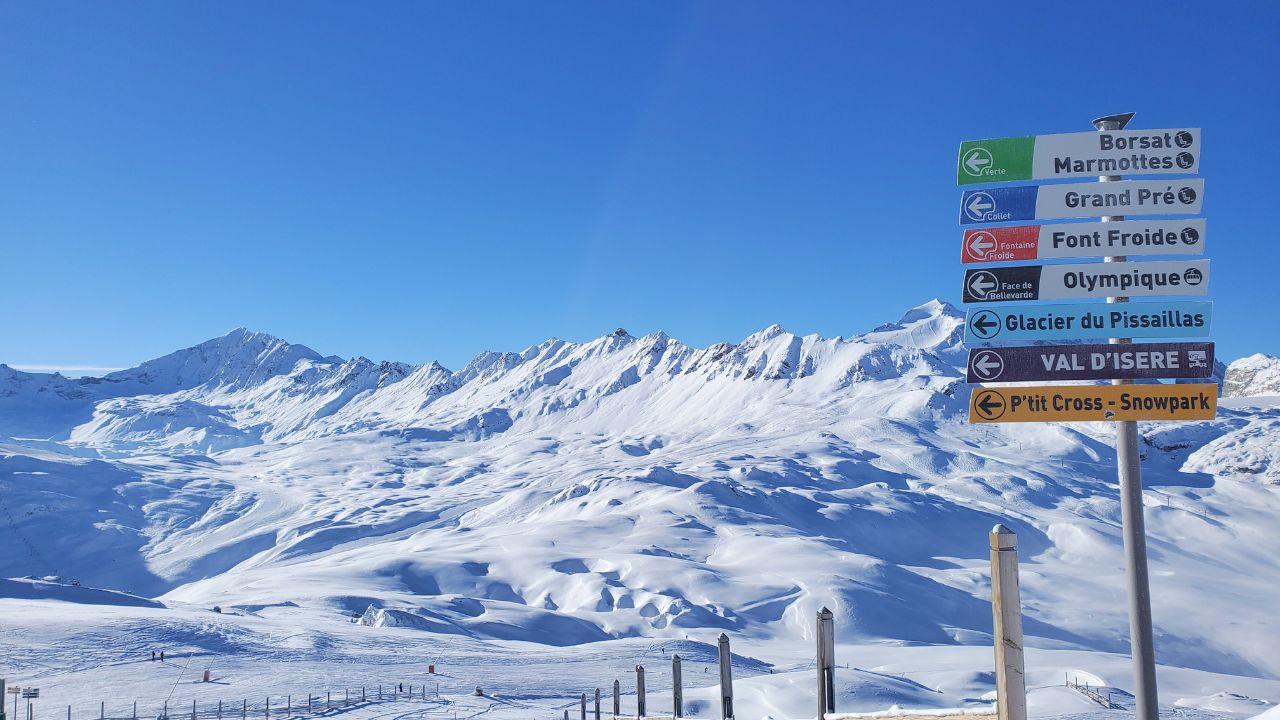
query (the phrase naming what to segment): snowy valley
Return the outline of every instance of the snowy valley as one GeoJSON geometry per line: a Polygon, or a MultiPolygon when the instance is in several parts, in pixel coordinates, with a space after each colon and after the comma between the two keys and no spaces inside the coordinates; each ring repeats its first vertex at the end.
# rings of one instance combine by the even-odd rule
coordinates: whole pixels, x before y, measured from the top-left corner
{"type": "MultiPolygon", "coordinates": [[[[773,325],[738,342],[694,349],[660,332],[635,338],[622,329],[583,344],[552,339],[519,352],[483,352],[461,369],[333,357],[245,329],[104,377],[75,379],[0,368],[0,539],[0,669],[10,680],[43,684],[66,703],[98,702],[122,682],[140,699],[260,695],[288,684],[340,687],[393,671],[424,683],[423,664],[439,661],[460,694],[479,683],[517,704],[493,712],[551,718],[578,694],[678,651],[690,664],[689,685],[708,686],[716,636],[726,632],[741,657],[743,717],[807,717],[814,612],[825,605],[835,612],[842,709],[983,704],[992,686],[986,532],[999,521],[1018,533],[1033,709],[1039,716],[1099,710],[1061,685],[1066,672],[1121,690],[1128,685],[1128,638],[1111,431],[1108,425],[973,426],[966,423],[961,312],[934,300],[879,328],[848,338],[801,337],[773,325]],[[142,656],[159,647],[231,677],[235,688],[175,688],[194,668],[157,669],[142,656]]],[[[1224,396],[1217,421],[1141,425],[1155,621],[1164,703],[1193,712],[1246,718],[1280,701],[1280,624],[1273,611],[1280,571],[1280,359],[1257,354],[1223,368],[1224,396]]],[[[692,693],[691,714],[714,715],[714,697],[692,693]]]]}

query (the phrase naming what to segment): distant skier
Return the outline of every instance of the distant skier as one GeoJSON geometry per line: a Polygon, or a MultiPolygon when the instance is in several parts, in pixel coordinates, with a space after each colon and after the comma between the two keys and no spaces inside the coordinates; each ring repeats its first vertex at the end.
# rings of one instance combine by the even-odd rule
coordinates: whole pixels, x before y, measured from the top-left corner
{"type": "Polygon", "coordinates": [[[398,684],[398,692],[399,692],[403,693],[404,689],[403,683],[398,684]]]}
{"type": "Polygon", "coordinates": [[[159,656],[159,660],[163,663],[165,659],[165,655],[164,651],[160,651],[159,656]]]}
{"type": "Polygon", "coordinates": [[[151,660],[153,663],[156,659],[156,653],[153,649],[151,652],[151,660]]]}

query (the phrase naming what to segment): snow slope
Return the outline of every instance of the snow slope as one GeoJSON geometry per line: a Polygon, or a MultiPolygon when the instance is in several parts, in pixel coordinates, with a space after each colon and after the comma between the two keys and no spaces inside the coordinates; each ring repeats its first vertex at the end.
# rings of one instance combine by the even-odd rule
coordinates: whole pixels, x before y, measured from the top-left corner
{"type": "MultiPolygon", "coordinates": [[[[963,417],[969,390],[962,378],[961,313],[935,300],[867,333],[847,338],[800,337],[774,325],[735,343],[694,349],[660,332],[637,338],[621,330],[582,344],[553,339],[516,353],[485,352],[460,370],[335,358],[244,329],[98,380],[23,373],[0,366],[0,536],[12,551],[0,554],[0,576],[55,575],[160,599],[169,607],[291,607],[345,627],[471,642],[533,643],[542,648],[711,637],[724,630],[774,658],[808,653],[813,613],[824,604],[835,611],[840,642],[981,649],[991,639],[985,533],[998,521],[1020,534],[1028,645],[1065,652],[1124,653],[1128,641],[1113,455],[1108,425],[970,426],[963,417]]],[[[1224,408],[1215,422],[1141,425],[1159,658],[1167,666],[1240,677],[1280,679],[1280,655],[1270,641],[1280,624],[1266,611],[1280,576],[1277,407],[1224,408]]]]}

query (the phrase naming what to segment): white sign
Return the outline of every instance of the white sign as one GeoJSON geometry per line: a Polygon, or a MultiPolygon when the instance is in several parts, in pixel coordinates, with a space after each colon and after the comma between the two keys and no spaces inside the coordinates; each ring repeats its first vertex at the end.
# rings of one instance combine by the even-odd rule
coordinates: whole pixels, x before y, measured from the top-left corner
{"type": "Polygon", "coordinates": [[[1184,220],[1138,220],[1103,223],[1093,222],[1014,226],[970,229],[964,230],[962,242],[962,262],[967,263],[1007,262],[1024,260],[1091,257],[1119,255],[1196,255],[1204,253],[1205,219],[1193,218],[1184,220]]]}
{"type": "Polygon", "coordinates": [[[1127,181],[1000,187],[981,190],[965,190],[962,195],[959,221],[961,225],[1012,222],[1028,220],[1129,215],[1195,215],[1201,212],[1204,188],[1203,179],[1184,179],[1167,181],[1127,181]]]}
{"type": "Polygon", "coordinates": [[[1062,179],[1116,175],[1197,174],[1199,169],[1200,128],[1101,131],[1001,138],[962,142],[958,160],[957,180],[959,184],[990,183],[1039,179],[1062,179]]]}
{"type": "Polygon", "coordinates": [[[970,303],[1100,298],[1117,297],[1207,295],[1209,276],[1209,260],[1191,260],[1187,261],[1160,261],[999,267],[966,270],[963,289],[963,302],[970,303]]]}

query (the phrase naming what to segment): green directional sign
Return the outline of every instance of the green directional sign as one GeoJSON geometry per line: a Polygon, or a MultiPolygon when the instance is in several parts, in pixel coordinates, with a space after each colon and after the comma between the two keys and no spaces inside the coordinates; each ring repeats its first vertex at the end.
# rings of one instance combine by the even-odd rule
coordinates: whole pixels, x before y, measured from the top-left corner
{"type": "Polygon", "coordinates": [[[960,185],[1014,181],[1092,177],[1103,175],[1138,175],[1197,174],[1200,148],[1200,130],[1196,128],[1151,130],[1125,130],[1056,134],[966,141],[961,144],[957,167],[957,180],[960,185]]]}
{"type": "Polygon", "coordinates": [[[958,173],[958,184],[966,184],[1026,180],[1031,179],[1035,140],[1034,136],[970,141],[963,142],[960,149],[958,173]]]}

